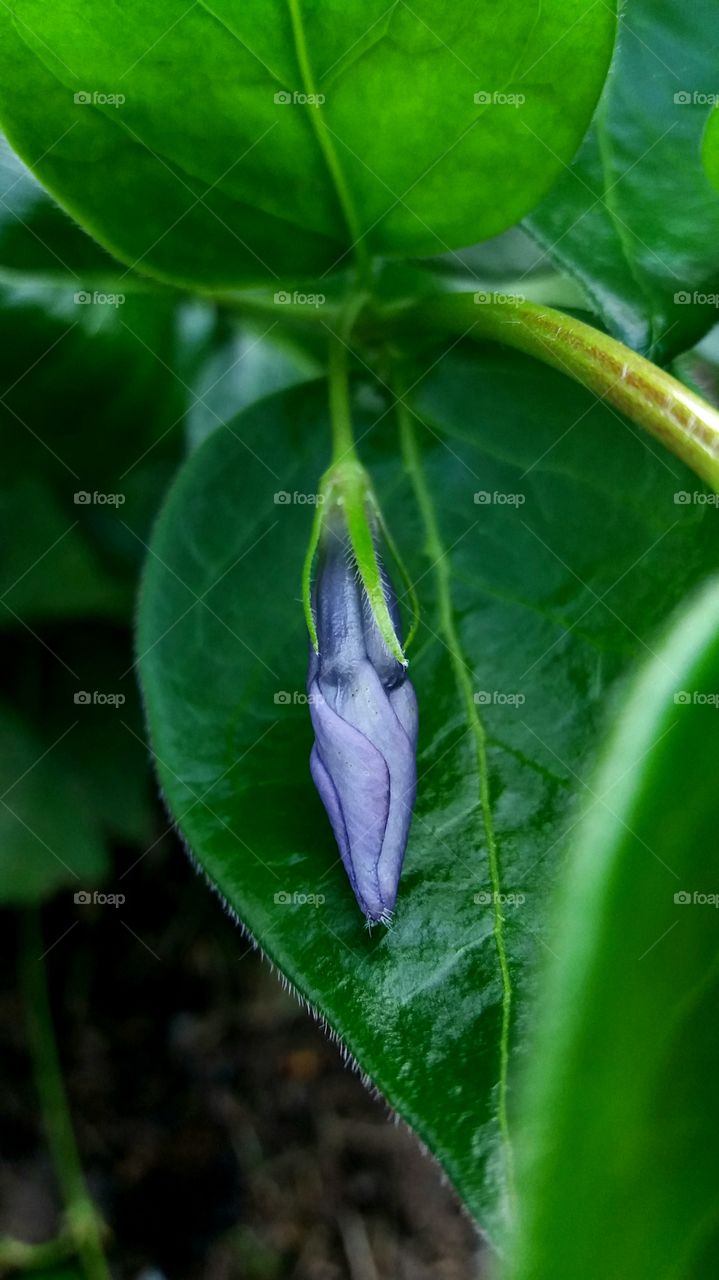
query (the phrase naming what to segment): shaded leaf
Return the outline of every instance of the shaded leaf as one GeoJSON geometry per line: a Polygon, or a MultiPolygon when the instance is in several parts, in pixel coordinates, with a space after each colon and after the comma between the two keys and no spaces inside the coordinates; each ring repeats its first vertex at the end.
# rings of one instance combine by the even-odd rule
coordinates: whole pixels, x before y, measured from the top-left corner
{"type": "Polygon", "coordinates": [[[527,223],[551,258],[578,278],[612,334],[658,361],[690,347],[717,321],[719,201],[701,166],[701,138],[710,104],[716,95],[716,53],[706,33],[713,29],[716,15],[712,0],[699,0],[681,7],[668,0],[628,0],[622,11],[616,52],[596,117],[576,159],[527,223]]]}
{"type": "Polygon", "coordinates": [[[47,750],[47,745],[12,713],[4,709],[0,715],[0,835],[0,901],[5,905],[26,905],[41,901],[62,887],[83,891],[96,885],[107,871],[107,855],[100,831],[78,783],[68,774],[57,751],[47,750]]]}

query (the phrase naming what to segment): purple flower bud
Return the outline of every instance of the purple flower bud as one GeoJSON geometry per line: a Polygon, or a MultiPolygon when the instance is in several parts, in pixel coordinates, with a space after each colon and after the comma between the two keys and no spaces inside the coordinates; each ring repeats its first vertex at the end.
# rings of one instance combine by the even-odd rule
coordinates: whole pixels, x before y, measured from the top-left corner
{"type": "MultiPolygon", "coordinates": [[[[319,655],[311,649],[308,679],[309,703],[315,738],[310,760],[311,774],[328,814],[357,902],[369,921],[389,920],[396,898],[416,791],[417,701],[403,665],[389,652],[374,619],[344,527],[327,523],[325,530],[314,596],[319,655]]],[[[383,573],[386,601],[399,637],[399,617],[394,591],[383,573]]]]}

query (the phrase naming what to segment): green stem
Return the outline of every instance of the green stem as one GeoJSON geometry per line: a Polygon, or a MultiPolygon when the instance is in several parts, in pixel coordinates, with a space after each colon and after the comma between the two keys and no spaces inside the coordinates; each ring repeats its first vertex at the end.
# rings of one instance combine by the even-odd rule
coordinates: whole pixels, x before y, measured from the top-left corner
{"type": "Polygon", "coordinates": [[[480,295],[457,293],[424,300],[408,313],[425,327],[434,327],[482,339],[489,338],[532,355],[586,386],[650,433],[697,473],[711,487],[719,491],[719,413],[706,401],[650,361],[598,329],[553,308],[519,300],[498,300],[487,292],[480,295]],[[476,303],[475,295],[485,300],[476,303]]]}
{"type": "Polygon", "coordinates": [[[27,1270],[52,1269],[76,1253],[74,1242],[67,1233],[52,1240],[36,1244],[31,1244],[9,1237],[0,1237],[0,1274],[5,1274],[5,1270],[27,1270]]]}
{"type": "MultiPolygon", "coordinates": [[[[320,106],[309,106],[311,123],[331,177],[333,181],[355,254],[360,277],[367,286],[371,278],[371,262],[351,192],[334,145],[333,137],[326,124],[320,106]]],[[[304,90],[307,95],[317,96],[313,72],[309,56],[299,0],[288,0],[296,53],[304,90]]]]}
{"type": "Polygon", "coordinates": [[[87,1189],[77,1148],[55,1037],[50,1006],[46,970],[42,956],[44,948],[39,912],[29,909],[22,914],[20,966],[34,1076],[53,1164],[65,1206],[68,1227],[87,1280],[111,1280],[103,1249],[100,1219],[87,1189]]]}
{"type": "Polygon", "coordinates": [[[347,462],[354,463],[358,462],[355,446],[352,425],[347,354],[347,350],[343,342],[334,336],[330,341],[329,354],[329,388],[330,408],[333,444],[332,466],[347,462]]]}
{"type": "MultiPolygon", "coordinates": [[[[389,650],[398,661],[407,664],[389,612],[375,543],[374,528],[370,526],[369,512],[377,507],[370,480],[356,453],[353,433],[346,345],[338,338],[333,336],[330,343],[329,356],[329,391],[333,444],[332,463],[322,482],[322,493],[329,509],[341,508],[355,561],[373,614],[381,634],[389,650]]],[[[311,569],[309,551],[305,561],[303,588],[306,615],[311,569]]],[[[313,624],[310,634],[316,645],[316,631],[313,624]]]]}
{"type": "Polygon", "coordinates": [[[491,804],[486,733],[475,703],[470,669],[462,655],[461,646],[454,619],[449,568],[446,549],[443,545],[433,502],[423,471],[410,414],[399,396],[397,408],[402,454],[425,528],[426,538],[425,550],[436,576],[440,627],[475,744],[482,816],[487,848],[489,874],[493,897],[494,934],[502,990],[502,1012],[499,1053],[498,1122],[505,1153],[508,1198],[512,1209],[515,1201],[513,1153],[507,1111],[512,990],[501,905],[501,882],[499,860],[491,804]]]}

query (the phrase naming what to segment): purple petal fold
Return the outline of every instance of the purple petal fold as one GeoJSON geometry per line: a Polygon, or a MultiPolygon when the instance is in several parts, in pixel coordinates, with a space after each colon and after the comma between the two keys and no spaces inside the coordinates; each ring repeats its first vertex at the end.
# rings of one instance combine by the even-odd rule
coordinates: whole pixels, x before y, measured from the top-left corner
{"type": "MultiPolygon", "coordinates": [[[[416,747],[418,720],[416,697],[403,667],[387,649],[372,614],[346,539],[330,533],[323,551],[315,592],[319,655],[311,651],[308,679],[309,703],[315,738],[310,763],[312,776],[330,820],[342,859],[360,908],[371,921],[387,919],[394,908],[416,792],[416,747]]],[[[384,578],[386,598],[393,617],[397,618],[396,602],[389,582],[384,578]]]]}

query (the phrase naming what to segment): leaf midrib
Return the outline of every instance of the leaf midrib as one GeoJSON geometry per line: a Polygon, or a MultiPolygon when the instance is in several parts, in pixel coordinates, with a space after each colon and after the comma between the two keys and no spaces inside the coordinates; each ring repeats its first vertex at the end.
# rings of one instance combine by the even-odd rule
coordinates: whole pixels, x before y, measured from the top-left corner
{"type": "Polygon", "coordinates": [[[397,403],[403,459],[414,490],[418,508],[423,519],[426,541],[425,548],[436,575],[440,624],[449,654],[454,676],[474,740],[479,780],[480,804],[487,847],[490,881],[494,897],[493,930],[499,965],[502,991],[502,1014],[499,1051],[499,1072],[497,1110],[498,1123],[505,1154],[505,1163],[510,1203],[514,1202],[513,1151],[508,1123],[507,1104],[512,991],[501,906],[501,881],[497,846],[491,804],[486,732],[475,702],[468,666],[463,655],[455,623],[446,550],[442,541],[433,500],[422,469],[417,449],[414,428],[409,412],[399,398],[397,403]]]}

